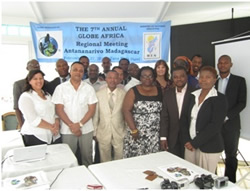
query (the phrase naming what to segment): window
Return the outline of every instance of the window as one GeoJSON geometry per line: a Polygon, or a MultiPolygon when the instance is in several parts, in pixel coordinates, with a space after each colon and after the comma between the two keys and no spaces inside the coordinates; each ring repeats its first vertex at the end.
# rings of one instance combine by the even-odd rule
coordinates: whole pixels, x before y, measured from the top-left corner
{"type": "Polygon", "coordinates": [[[0,114],[14,110],[13,109],[13,85],[15,81],[25,78],[27,74],[26,66],[27,62],[29,59],[29,49],[28,45],[6,44],[2,44],[1,47],[1,70],[0,79],[1,83],[0,90],[0,114]]]}
{"type": "Polygon", "coordinates": [[[2,28],[1,33],[2,31],[2,35],[15,36],[31,36],[30,26],[29,28],[29,26],[15,25],[7,25],[3,24],[1,28],[2,28]]]}

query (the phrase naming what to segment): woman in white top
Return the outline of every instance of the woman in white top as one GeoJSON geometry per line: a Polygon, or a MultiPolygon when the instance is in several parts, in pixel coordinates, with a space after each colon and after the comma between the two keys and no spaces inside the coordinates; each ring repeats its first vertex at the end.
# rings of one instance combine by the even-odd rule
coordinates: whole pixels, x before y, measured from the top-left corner
{"type": "Polygon", "coordinates": [[[25,146],[29,146],[41,144],[49,144],[56,143],[56,139],[60,137],[59,130],[59,119],[55,115],[55,107],[51,100],[51,96],[45,91],[44,86],[44,73],[40,70],[33,70],[29,72],[26,78],[26,85],[24,91],[21,95],[18,103],[20,109],[23,114],[25,122],[24,123],[21,130],[21,134],[23,135],[24,141],[25,146]]]}
{"type": "Polygon", "coordinates": [[[224,148],[223,139],[221,133],[222,126],[224,122],[226,116],[227,110],[227,100],[225,96],[217,91],[214,87],[216,81],[217,73],[215,69],[211,66],[203,66],[200,71],[199,84],[201,89],[192,92],[189,98],[189,103],[184,107],[183,112],[181,119],[181,125],[182,139],[185,144],[185,159],[215,174],[216,167],[218,162],[220,158],[221,153],[224,148]]]}

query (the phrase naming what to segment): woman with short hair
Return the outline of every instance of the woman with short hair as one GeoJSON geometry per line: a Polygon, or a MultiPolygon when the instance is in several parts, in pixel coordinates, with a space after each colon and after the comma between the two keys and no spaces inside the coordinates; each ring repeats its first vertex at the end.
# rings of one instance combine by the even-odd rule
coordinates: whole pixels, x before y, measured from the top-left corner
{"type": "Polygon", "coordinates": [[[124,158],[132,157],[158,152],[160,147],[159,144],[160,117],[160,113],[162,108],[162,93],[161,88],[155,86],[154,83],[156,76],[153,69],[150,67],[142,67],[140,70],[138,75],[141,82],[141,84],[134,87],[129,90],[126,95],[123,104],[123,110],[124,116],[128,126],[127,130],[127,134],[124,141],[124,158]]]}
{"type": "Polygon", "coordinates": [[[209,66],[204,66],[200,71],[199,84],[201,89],[197,90],[192,93],[190,97],[189,102],[184,109],[183,114],[181,118],[181,129],[185,150],[185,154],[184,158],[189,161],[215,174],[216,166],[219,161],[221,153],[224,149],[223,140],[221,133],[222,126],[224,122],[226,116],[227,110],[227,101],[225,96],[217,91],[214,87],[217,77],[217,72],[213,67],[209,66]]]}

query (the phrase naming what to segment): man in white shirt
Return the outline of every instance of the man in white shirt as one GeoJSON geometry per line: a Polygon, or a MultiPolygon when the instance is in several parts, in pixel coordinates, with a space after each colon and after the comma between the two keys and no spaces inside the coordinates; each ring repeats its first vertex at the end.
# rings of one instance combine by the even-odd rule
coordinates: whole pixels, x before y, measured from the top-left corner
{"type": "Polygon", "coordinates": [[[99,91],[97,93],[98,102],[95,114],[93,119],[95,131],[94,134],[95,139],[97,140],[99,144],[100,156],[101,162],[106,162],[112,160],[112,146],[114,153],[114,158],[115,160],[123,158],[123,144],[125,133],[126,128],[124,119],[122,109],[123,100],[126,94],[124,90],[120,88],[117,88],[118,74],[116,71],[108,71],[106,78],[107,86],[99,91]]]}
{"type": "Polygon", "coordinates": [[[97,92],[103,84],[107,84],[106,83],[105,81],[100,81],[98,77],[99,71],[99,69],[97,65],[95,64],[91,64],[89,67],[88,74],[89,78],[84,80],[87,83],[92,86],[95,90],[97,92]]]}
{"type": "MultiPolygon", "coordinates": [[[[96,92],[100,90],[100,86],[101,87],[105,84],[106,86],[106,81],[101,81],[99,78],[99,68],[96,64],[92,64],[89,66],[88,75],[89,77],[90,78],[83,80],[94,88],[96,92]]],[[[95,142],[95,149],[94,164],[99,163],[100,163],[100,158],[98,142],[96,140],[95,142]]],[[[105,61],[107,57],[106,57],[102,59],[104,60],[102,61],[105,61]]]]}
{"type": "Polygon", "coordinates": [[[127,91],[131,88],[137,85],[141,84],[140,80],[138,80],[138,76],[139,68],[137,64],[133,63],[131,63],[128,67],[128,72],[131,78],[131,80],[125,85],[124,90],[127,91]]]}
{"type": "Polygon", "coordinates": [[[188,99],[191,93],[194,89],[187,83],[188,79],[187,72],[185,68],[181,66],[177,66],[172,72],[173,82],[175,86],[174,88],[169,88],[165,93],[163,99],[163,108],[161,113],[160,132],[161,145],[161,149],[168,151],[184,159],[184,144],[180,136],[180,117],[181,119],[183,105],[187,104],[188,99]]]}
{"type": "Polygon", "coordinates": [[[217,66],[219,71],[219,77],[215,85],[216,89],[220,92],[226,95],[228,103],[228,109],[226,117],[223,126],[222,131],[222,135],[224,143],[225,157],[225,176],[227,176],[231,182],[235,183],[237,179],[236,176],[236,172],[238,167],[238,163],[237,154],[240,135],[241,123],[240,117],[240,113],[243,111],[246,106],[247,100],[247,91],[246,82],[245,78],[231,73],[231,68],[233,65],[231,57],[228,55],[222,55],[218,60],[217,66]]]}
{"type": "Polygon", "coordinates": [[[80,62],[74,62],[71,66],[70,72],[71,76],[70,80],[57,86],[53,95],[52,101],[56,106],[56,111],[61,120],[61,126],[62,142],[68,144],[75,154],[77,149],[77,144],[79,143],[80,150],[81,154],[82,164],[86,166],[92,164],[92,149],[93,127],[92,118],[95,112],[97,100],[94,88],[81,80],[84,74],[84,65],[80,62]]]}

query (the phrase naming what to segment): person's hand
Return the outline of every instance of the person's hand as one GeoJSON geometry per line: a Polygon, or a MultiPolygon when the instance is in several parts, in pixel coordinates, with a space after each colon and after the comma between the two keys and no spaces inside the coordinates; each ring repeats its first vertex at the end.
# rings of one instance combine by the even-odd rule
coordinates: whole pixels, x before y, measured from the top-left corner
{"type": "Polygon", "coordinates": [[[82,135],[82,131],[80,130],[79,130],[73,134],[76,136],[79,137],[82,135]]]}
{"type": "Polygon", "coordinates": [[[136,141],[139,137],[139,132],[136,128],[136,130],[132,130],[131,134],[132,138],[136,141]]]}
{"type": "Polygon", "coordinates": [[[194,151],[196,149],[190,144],[192,143],[188,142],[184,145],[185,147],[186,148],[191,151],[194,151]]]}
{"type": "Polygon", "coordinates": [[[82,134],[79,123],[73,123],[69,125],[69,127],[71,131],[74,135],[78,137],[82,135],[82,134]]]}
{"type": "Polygon", "coordinates": [[[60,125],[59,121],[56,120],[54,124],[53,123],[53,127],[55,130],[56,134],[53,135],[55,135],[59,134],[60,130],[60,125]]]}
{"type": "Polygon", "coordinates": [[[160,143],[161,150],[166,151],[168,150],[168,145],[167,140],[161,140],[160,143]]]}
{"type": "Polygon", "coordinates": [[[50,130],[55,137],[59,132],[59,127],[56,127],[54,123],[53,125],[50,125],[50,130]]]}

